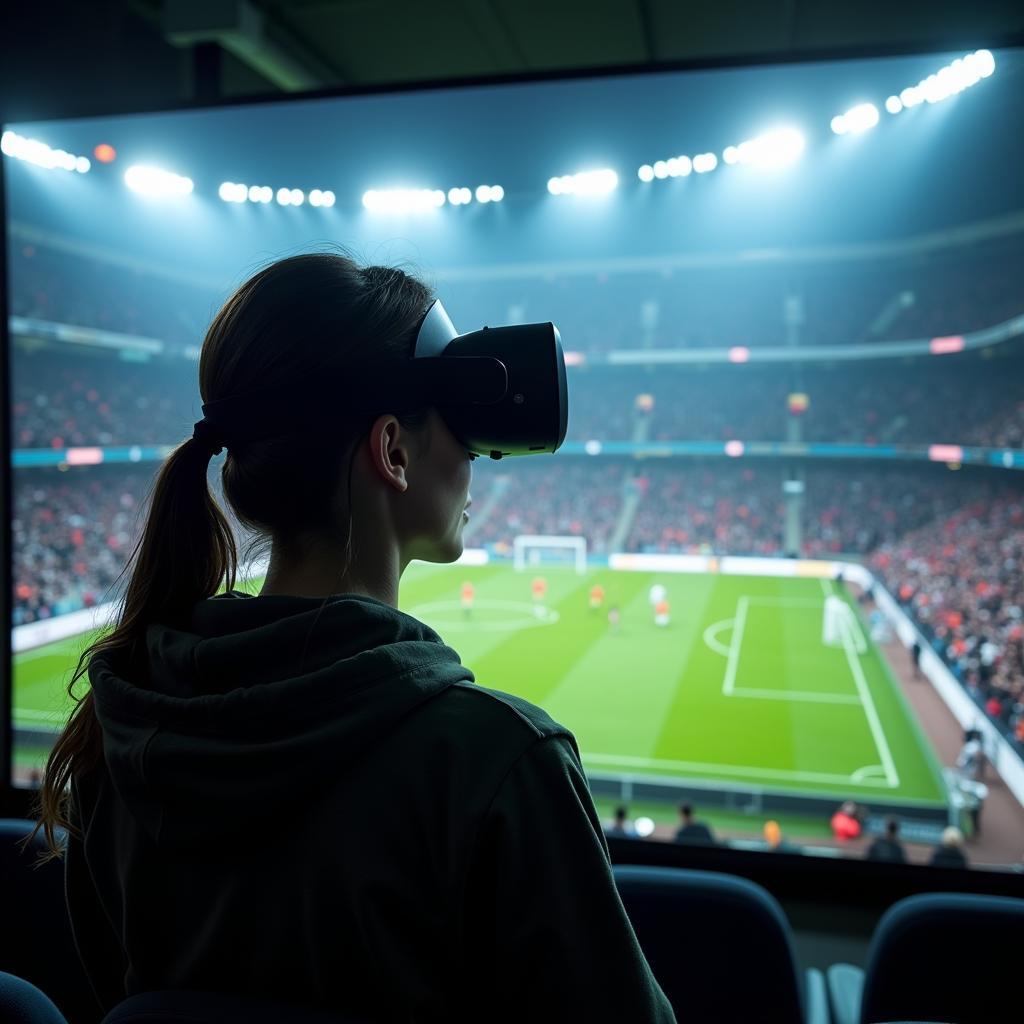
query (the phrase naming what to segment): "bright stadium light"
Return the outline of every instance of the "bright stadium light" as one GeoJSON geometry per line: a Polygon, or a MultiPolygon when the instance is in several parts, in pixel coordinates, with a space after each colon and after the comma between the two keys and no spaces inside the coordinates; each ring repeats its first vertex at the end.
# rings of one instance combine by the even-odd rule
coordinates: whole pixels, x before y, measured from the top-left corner
{"type": "Polygon", "coordinates": [[[901,91],[898,97],[891,97],[885,104],[890,113],[898,113],[901,108],[910,108],[925,102],[932,104],[943,101],[975,85],[984,78],[991,76],[995,69],[995,58],[989,50],[982,49],[959,58],[922,80],[915,86],[910,86],[901,91]]]}
{"type": "Polygon", "coordinates": [[[271,202],[274,197],[273,190],[268,186],[251,186],[248,190],[248,200],[253,203],[264,204],[271,202]]]}
{"type": "Polygon", "coordinates": [[[608,194],[618,186],[618,175],[613,169],[598,169],[548,179],[548,191],[553,195],[567,195],[571,194],[592,196],[608,194]]]}
{"type": "Polygon", "coordinates": [[[648,183],[654,180],[654,171],[652,166],[645,164],[638,169],[638,176],[641,182],[648,183]]]}
{"type": "Polygon", "coordinates": [[[446,200],[445,194],[442,190],[420,189],[392,189],[388,190],[370,190],[364,193],[362,200],[364,208],[374,213],[398,213],[421,212],[437,208],[444,205],[446,200]]]}
{"type": "Polygon", "coordinates": [[[500,202],[504,197],[504,189],[500,186],[481,185],[476,189],[475,196],[477,201],[481,203],[500,202]]]}
{"type": "Polygon", "coordinates": [[[291,205],[291,190],[283,187],[277,190],[276,197],[277,202],[279,205],[286,206],[291,205]]]}
{"type": "Polygon", "coordinates": [[[841,135],[848,133],[860,133],[869,129],[878,124],[880,115],[877,107],[870,103],[862,103],[833,118],[831,122],[832,131],[836,134],[841,135]]]}
{"type": "Polygon", "coordinates": [[[13,131],[5,131],[0,138],[0,153],[48,169],[59,169],[81,173],[86,173],[91,169],[91,164],[86,157],[72,154],[60,149],[53,149],[41,141],[24,137],[13,131]]]}
{"type": "Polygon", "coordinates": [[[303,204],[305,200],[305,196],[302,190],[298,189],[291,189],[291,201],[292,205],[299,206],[303,204]]]}
{"type": "Polygon", "coordinates": [[[133,165],[126,170],[124,177],[125,183],[134,191],[145,196],[162,198],[186,196],[193,191],[194,185],[191,179],[160,168],[142,165],[133,165]]]}
{"type": "Polygon", "coordinates": [[[717,156],[713,153],[703,153],[697,155],[693,158],[692,165],[694,171],[699,174],[707,173],[712,171],[717,167],[718,163],[717,156]]]}
{"type": "Polygon", "coordinates": [[[799,158],[804,150],[806,142],[802,133],[792,128],[780,128],[765,133],[753,139],[744,141],[737,146],[729,146],[723,153],[723,160],[728,164],[748,164],[764,168],[776,168],[789,165],[799,158]]]}
{"type": "Polygon", "coordinates": [[[218,196],[225,202],[240,203],[246,202],[250,191],[245,184],[229,182],[223,182],[218,189],[218,196]]]}
{"type": "Polygon", "coordinates": [[[668,177],[668,168],[667,161],[663,160],[658,160],[653,166],[653,173],[656,178],[660,179],[664,179],[668,177]]]}

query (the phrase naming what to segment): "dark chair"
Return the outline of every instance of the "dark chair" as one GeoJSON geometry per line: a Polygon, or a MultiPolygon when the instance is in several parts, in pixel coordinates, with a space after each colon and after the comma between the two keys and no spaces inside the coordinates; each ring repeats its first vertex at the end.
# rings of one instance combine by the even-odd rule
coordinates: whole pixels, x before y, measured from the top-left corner
{"type": "Polygon", "coordinates": [[[1024,899],[962,894],[928,894],[909,897],[893,905],[879,921],[872,938],[865,972],[845,963],[829,969],[828,985],[834,1020],[839,1024],[873,1024],[884,1021],[905,1020],[980,1024],[1021,1018],[1020,996],[1011,981],[1020,970],[1021,937],[1024,933],[1024,899]]]}
{"type": "Polygon", "coordinates": [[[641,946],[659,982],[681,1020],[747,1020],[767,1024],[828,1024],[828,1013],[823,974],[815,969],[802,974],[797,966],[788,922],[776,900],[764,888],[741,878],[704,871],[619,865],[613,868],[617,886],[641,946]]]}
{"type": "Polygon", "coordinates": [[[102,1024],[370,1024],[363,1020],[309,1008],[255,999],[251,997],[222,993],[187,991],[158,991],[136,995],[122,1002],[103,1018],[102,1024]]]}
{"type": "Polygon", "coordinates": [[[67,1020],[48,996],[33,984],[15,975],[0,971],[0,1020],[7,1024],[67,1024],[67,1020]]]}
{"type": "Polygon", "coordinates": [[[52,860],[37,868],[37,860],[45,845],[41,833],[24,849],[21,842],[31,833],[35,823],[20,819],[0,819],[0,904],[3,908],[4,928],[0,930],[0,969],[31,983],[47,994],[71,1023],[93,1024],[99,1009],[75,949],[64,894],[64,869],[62,860],[52,860]]]}

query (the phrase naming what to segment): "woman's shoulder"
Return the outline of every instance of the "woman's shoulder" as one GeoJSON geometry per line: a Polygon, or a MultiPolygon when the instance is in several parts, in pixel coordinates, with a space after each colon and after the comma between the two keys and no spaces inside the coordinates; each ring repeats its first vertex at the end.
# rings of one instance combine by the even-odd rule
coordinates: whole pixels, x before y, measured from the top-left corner
{"type": "Polygon", "coordinates": [[[467,718],[473,726],[509,734],[527,741],[559,737],[574,739],[570,730],[553,719],[545,710],[521,697],[466,681],[453,684],[445,693],[445,703],[462,718],[467,718]]]}

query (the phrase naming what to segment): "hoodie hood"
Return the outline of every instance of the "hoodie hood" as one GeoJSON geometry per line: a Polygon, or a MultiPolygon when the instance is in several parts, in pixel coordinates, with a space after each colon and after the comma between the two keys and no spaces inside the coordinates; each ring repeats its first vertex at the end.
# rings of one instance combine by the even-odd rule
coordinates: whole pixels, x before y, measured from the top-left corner
{"type": "Polygon", "coordinates": [[[88,672],[103,734],[105,760],[115,788],[142,829],[160,846],[187,847],[233,836],[285,811],[293,815],[421,705],[457,682],[473,682],[473,675],[434,631],[412,617],[371,598],[346,594],[328,600],[282,596],[253,597],[232,591],[197,603],[187,631],[151,624],[146,633],[149,679],[143,687],[119,675],[109,654],[95,655],[88,672]]]}

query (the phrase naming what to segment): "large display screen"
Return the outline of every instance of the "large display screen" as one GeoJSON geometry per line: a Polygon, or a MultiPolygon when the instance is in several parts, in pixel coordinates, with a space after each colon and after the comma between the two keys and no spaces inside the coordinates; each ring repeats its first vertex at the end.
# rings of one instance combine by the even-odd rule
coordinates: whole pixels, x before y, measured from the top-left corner
{"type": "MultiPolygon", "coordinates": [[[[112,620],[157,468],[201,416],[196,363],[208,324],[232,291],[263,265],[304,251],[344,251],[364,263],[396,264],[422,277],[443,301],[458,329],[551,320],[560,328],[569,370],[569,438],[556,455],[476,463],[464,559],[453,565],[412,564],[402,581],[400,607],[438,629],[485,685],[534,700],[576,734],[597,803],[612,835],[1005,869],[1024,858],[1024,134],[1021,51],[977,51],[824,63],[609,76],[350,96],[4,126],[13,557],[10,769],[16,785],[32,786],[73,704],[67,685],[81,649],[112,620]]],[[[254,561],[244,585],[259,591],[261,564],[254,561]]]]}

